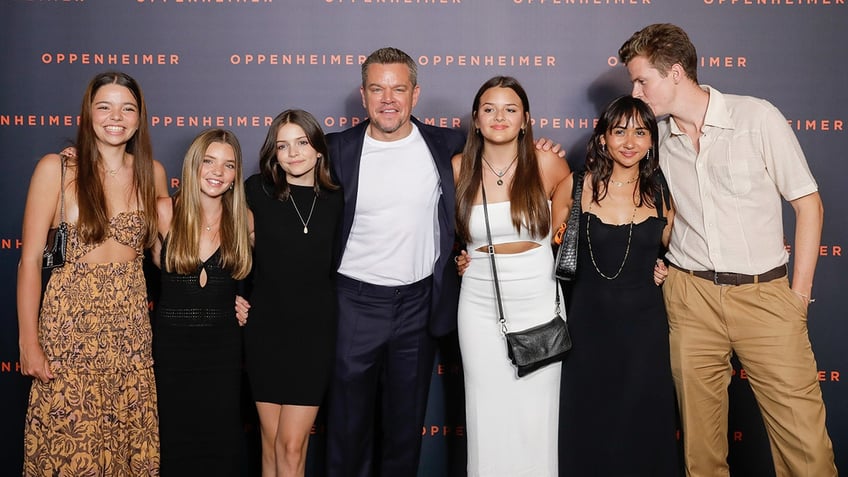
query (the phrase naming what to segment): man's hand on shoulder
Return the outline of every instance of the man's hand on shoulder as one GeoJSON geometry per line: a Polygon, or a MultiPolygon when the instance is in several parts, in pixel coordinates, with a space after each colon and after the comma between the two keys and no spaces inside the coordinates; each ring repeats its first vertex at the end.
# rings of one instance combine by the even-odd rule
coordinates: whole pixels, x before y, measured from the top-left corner
{"type": "Polygon", "coordinates": [[[565,158],[566,153],[564,149],[560,143],[555,143],[552,139],[541,137],[535,141],[535,145],[538,150],[546,151],[550,151],[556,154],[561,158],[565,158]]]}

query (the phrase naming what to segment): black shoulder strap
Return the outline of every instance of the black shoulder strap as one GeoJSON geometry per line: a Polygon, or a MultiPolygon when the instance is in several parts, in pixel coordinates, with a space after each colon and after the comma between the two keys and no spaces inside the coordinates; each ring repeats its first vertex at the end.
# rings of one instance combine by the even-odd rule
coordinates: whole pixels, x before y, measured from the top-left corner
{"type": "Polygon", "coordinates": [[[657,216],[660,218],[664,218],[664,213],[665,205],[670,203],[670,194],[667,183],[661,170],[657,169],[655,175],[655,179],[661,189],[656,194],[654,201],[655,206],[657,210],[657,216]]]}
{"type": "Polygon", "coordinates": [[[585,168],[572,174],[573,179],[572,192],[572,196],[574,201],[580,200],[582,203],[582,188],[584,180],[585,172],[585,168]]]}
{"type": "Polygon", "coordinates": [[[61,173],[60,196],[60,216],[59,220],[60,224],[65,222],[64,205],[64,194],[66,171],[66,164],[67,158],[64,154],[60,154],[61,168],[61,173]]]}

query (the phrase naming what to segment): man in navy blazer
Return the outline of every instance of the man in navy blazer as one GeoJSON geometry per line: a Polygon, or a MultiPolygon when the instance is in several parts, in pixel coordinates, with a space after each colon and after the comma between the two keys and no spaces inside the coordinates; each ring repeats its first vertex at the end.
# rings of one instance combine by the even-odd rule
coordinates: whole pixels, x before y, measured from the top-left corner
{"type": "Polygon", "coordinates": [[[455,197],[451,158],[462,150],[465,140],[458,130],[428,126],[410,116],[421,92],[417,83],[417,66],[410,56],[396,48],[383,48],[370,54],[362,66],[361,96],[369,120],[342,132],[328,135],[330,161],[336,179],[344,188],[344,208],[337,279],[339,314],[335,372],[331,383],[328,422],[328,476],[413,476],[417,474],[426,405],[436,345],[434,338],[455,330],[458,293],[458,277],[452,260],[454,243],[455,197]],[[374,430],[378,421],[382,429],[374,430]]]}

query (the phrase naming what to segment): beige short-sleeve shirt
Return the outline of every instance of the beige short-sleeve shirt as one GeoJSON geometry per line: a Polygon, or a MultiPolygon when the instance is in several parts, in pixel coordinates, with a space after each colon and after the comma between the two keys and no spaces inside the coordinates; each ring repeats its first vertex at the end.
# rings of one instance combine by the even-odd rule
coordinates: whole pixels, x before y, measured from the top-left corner
{"type": "Polygon", "coordinates": [[[667,180],[677,209],[668,254],[671,262],[685,269],[758,274],[788,262],[784,238],[781,196],[788,201],[816,192],[818,188],[794,133],[781,113],[767,101],[747,96],[725,95],[708,86],[701,86],[710,96],[700,141],[700,152],[696,152],[690,138],[679,129],[671,116],[663,120],[659,124],[660,164],[667,180]]]}

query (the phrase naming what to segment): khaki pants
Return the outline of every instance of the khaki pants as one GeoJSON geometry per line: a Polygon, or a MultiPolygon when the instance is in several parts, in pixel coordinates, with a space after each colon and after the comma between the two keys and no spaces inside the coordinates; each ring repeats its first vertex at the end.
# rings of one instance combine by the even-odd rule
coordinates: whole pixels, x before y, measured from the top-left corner
{"type": "Polygon", "coordinates": [[[777,477],[825,477],[837,475],[831,442],[825,427],[825,410],[817,377],[817,368],[808,336],[806,310],[800,299],[790,291],[787,277],[764,283],[735,286],[722,286],[671,267],[663,288],[669,321],[671,365],[677,393],[684,432],[684,451],[688,476],[730,476],[727,463],[728,443],[728,387],[731,375],[730,353],[735,353],[747,373],[768,433],[777,477]]]}

